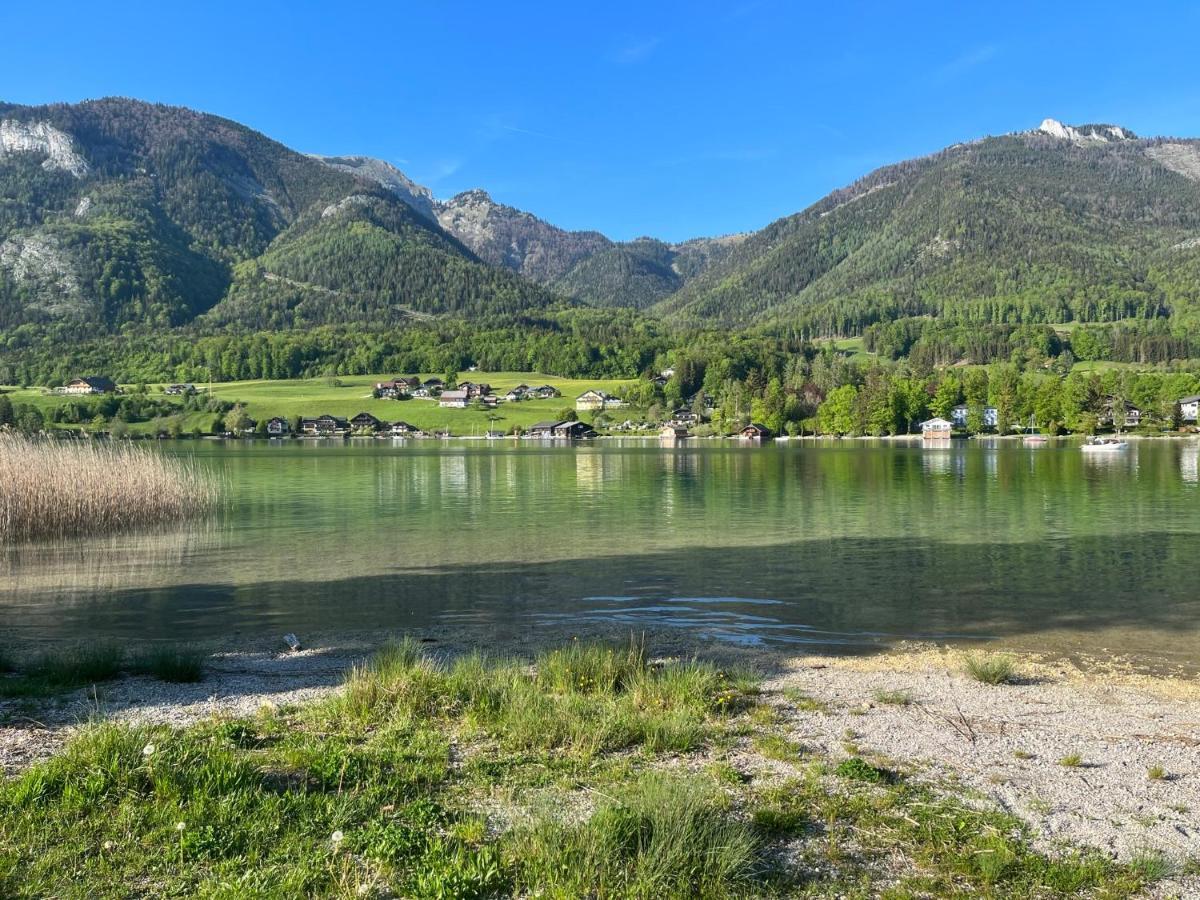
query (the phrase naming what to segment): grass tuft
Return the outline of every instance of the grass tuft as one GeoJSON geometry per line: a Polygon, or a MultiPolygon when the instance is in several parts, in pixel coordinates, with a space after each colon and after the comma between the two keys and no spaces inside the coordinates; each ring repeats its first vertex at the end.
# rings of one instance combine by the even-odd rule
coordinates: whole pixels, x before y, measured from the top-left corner
{"type": "Polygon", "coordinates": [[[876,690],[873,694],[873,698],[875,702],[885,705],[907,706],[913,703],[911,693],[901,690],[876,690]]]}
{"type": "Polygon", "coordinates": [[[1084,762],[1082,755],[1077,752],[1073,752],[1059,759],[1059,765],[1070,768],[1077,768],[1082,766],[1084,762]]]}
{"type": "Polygon", "coordinates": [[[28,661],[22,668],[23,674],[29,679],[41,682],[53,688],[71,688],[114,679],[119,675],[124,659],[124,651],[115,645],[103,643],[70,646],[46,652],[28,661]]]}
{"type": "Polygon", "coordinates": [[[1147,778],[1154,781],[1161,781],[1167,778],[1166,770],[1161,765],[1152,765],[1147,771],[1147,778]]]}
{"type": "Polygon", "coordinates": [[[728,799],[710,784],[698,779],[651,773],[604,800],[584,823],[564,824],[552,817],[545,818],[516,839],[512,854],[522,895],[690,898],[740,896],[752,878],[758,843],[751,827],[731,817],[728,799]]]}
{"type": "Polygon", "coordinates": [[[860,757],[854,756],[841,761],[835,769],[836,774],[845,779],[876,784],[892,782],[896,780],[895,773],[872,765],[860,757]]]}
{"type": "Polygon", "coordinates": [[[1001,654],[969,654],[964,658],[963,667],[964,673],[974,680],[988,685],[999,685],[1013,682],[1016,677],[1016,668],[1014,660],[1009,656],[1001,654]]]}

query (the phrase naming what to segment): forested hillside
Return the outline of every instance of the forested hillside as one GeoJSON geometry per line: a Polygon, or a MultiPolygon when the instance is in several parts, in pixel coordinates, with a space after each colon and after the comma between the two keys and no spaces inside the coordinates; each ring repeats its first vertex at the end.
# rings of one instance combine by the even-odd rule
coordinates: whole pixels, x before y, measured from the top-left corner
{"type": "Polygon", "coordinates": [[[721,321],[734,327],[760,323],[809,335],[855,335],[874,322],[926,315],[946,322],[978,324],[1117,320],[1191,314],[1200,298],[1200,145],[1195,141],[1064,138],[1040,131],[987,139],[953,147],[933,156],[884,168],[795,215],[775,222],[747,239],[723,261],[663,302],[657,311],[680,319],[721,321]]]}
{"type": "Polygon", "coordinates": [[[157,328],[183,325],[212,310],[209,322],[267,327],[325,322],[390,321],[415,311],[479,311],[495,300],[497,313],[547,305],[547,292],[481,263],[470,251],[377,183],[296,152],[234,122],[184,109],[115,98],[76,104],[39,107],[0,106],[0,330],[24,325],[76,325],[80,334],[131,326],[157,328]]]}

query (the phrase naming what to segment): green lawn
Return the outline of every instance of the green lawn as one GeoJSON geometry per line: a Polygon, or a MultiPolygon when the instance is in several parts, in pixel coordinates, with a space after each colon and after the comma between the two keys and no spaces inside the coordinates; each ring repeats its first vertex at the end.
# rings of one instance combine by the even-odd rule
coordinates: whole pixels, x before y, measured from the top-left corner
{"type": "MultiPolygon", "coordinates": [[[[274,417],[314,416],[326,413],[348,418],[365,411],[385,421],[403,420],[425,430],[448,429],[455,435],[481,434],[489,429],[508,431],[515,426],[526,427],[538,421],[556,418],[561,410],[574,407],[575,398],[592,388],[612,393],[633,380],[570,379],[536,373],[510,372],[463,372],[458,380],[489,383],[498,395],[523,382],[532,386],[548,384],[560,389],[562,398],[503,403],[495,410],[442,409],[436,400],[377,400],[371,396],[374,383],[392,378],[394,373],[301,380],[260,380],[211,384],[212,395],[231,402],[244,404],[250,417],[259,421],[274,417]]],[[[45,392],[42,388],[6,389],[13,404],[31,403],[44,411],[74,399],[45,392]]],[[[185,416],[185,432],[197,427],[207,432],[215,415],[211,413],[190,413],[185,416]]],[[[136,433],[147,431],[150,423],[133,423],[129,431],[136,433]]],[[[150,385],[151,395],[161,397],[161,385],[150,385]]],[[[420,373],[420,378],[443,377],[435,373],[420,373]]],[[[591,413],[580,416],[590,420],[591,413]]]]}

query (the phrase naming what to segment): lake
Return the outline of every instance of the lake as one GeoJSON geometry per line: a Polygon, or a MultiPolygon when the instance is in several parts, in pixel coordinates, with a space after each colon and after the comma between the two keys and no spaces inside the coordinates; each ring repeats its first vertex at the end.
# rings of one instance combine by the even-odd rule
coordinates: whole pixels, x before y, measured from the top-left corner
{"type": "Polygon", "coordinates": [[[1090,455],[1065,442],[1034,449],[1013,441],[957,441],[950,449],[925,449],[918,444],[850,441],[756,446],[704,440],[666,448],[653,441],[605,440],[577,446],[543,446],[528,442],[352,442],[161,442],[155,451],[193,459],[227,484],[228,507],[208,522],[150,534],[0,549],[0,612],[5,630],[17,638],[192,638],[493,622],[511,627],[569,623],[687,629],[704,639],[868,651],[905,638],[965,643],[986,639],[1017,648],[1069,654],[1119,653],[1190,668],[1196,663],[1200,622],[1200,443],[1194,440],[1141,441],[1120,454],[1090,455]]]}

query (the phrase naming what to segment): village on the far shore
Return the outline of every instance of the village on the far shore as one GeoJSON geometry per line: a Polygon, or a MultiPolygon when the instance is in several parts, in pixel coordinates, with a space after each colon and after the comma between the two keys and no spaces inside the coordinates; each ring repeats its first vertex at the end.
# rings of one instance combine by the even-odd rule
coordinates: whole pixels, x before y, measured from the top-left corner
{"type": "MultiPolygon", "coordinates": [[[[424,401],[448,412],[471,410],[485,413],[490,427],[485,431],[456,432],[448,423],[438,427],[421,427],[398,417],[382,416],[363,410],[352,416],[330,414],[265,417],[258,421],[249,417],[239,402],[208,396],[206,409],[226,414],[207,432],[193,431],[191,436],[293,438],[335,438],[366,437],[408,439],[481,438],[485,439],[584,440],[603,436],[649,436],[673,443],[695,437],[727,437],[758,442],[795,436],[779,434],[748,416],[722,428],[713,399],[702,389],[676,406],[657,403],[647,406],[631,403],[624,387],[621,396],[593,386],[585,389],[551,418],[496,428],[506,417],[494,411],[531,401],[552,401],[563,397],[561,388],[551,384],[525,383],[494,390],[490,383],[458,379],[455,372],[444,377],[398,376],[373,383],[369,397],[373,401],[424,401]]],[[[1001,428],[1001,415],[996,406],[959,403],[940,415],[915,423],[915,435],[934,445],[956,437],[1012,432],[1029,434],[1035,426],[1001,428]]],[[[142,384],[128,392],[108,376],[81,376],[47,392],[67,396],[141,396],[145,404],[148,388],[142,384]]],[[[1127,401],[1107,397],[1095,418],[1098,428],[1121,432],[1138,428],[1143,422],[1143,411],[1127,401]]],[[[1174,414],[1183,430],[1195,430],[1200,410],[1200,393],[1177,398],[1174,414]]],[[[199,402],[210,390],[191,383],[172,383],[161,387],[163,397],[181,398],[183,402],[199,402]]],[[[661,398],[663,388],[676,372],[669,368],[646,376],[638,384],[661,398]]],[[[91,436],[127,436],[123,423],[113,416],[111,435],[97,417],[92,432],[80,431],[91,436]]],[[[148,437],[181,437],[178,428],[151,428],[148,437]]]]}

